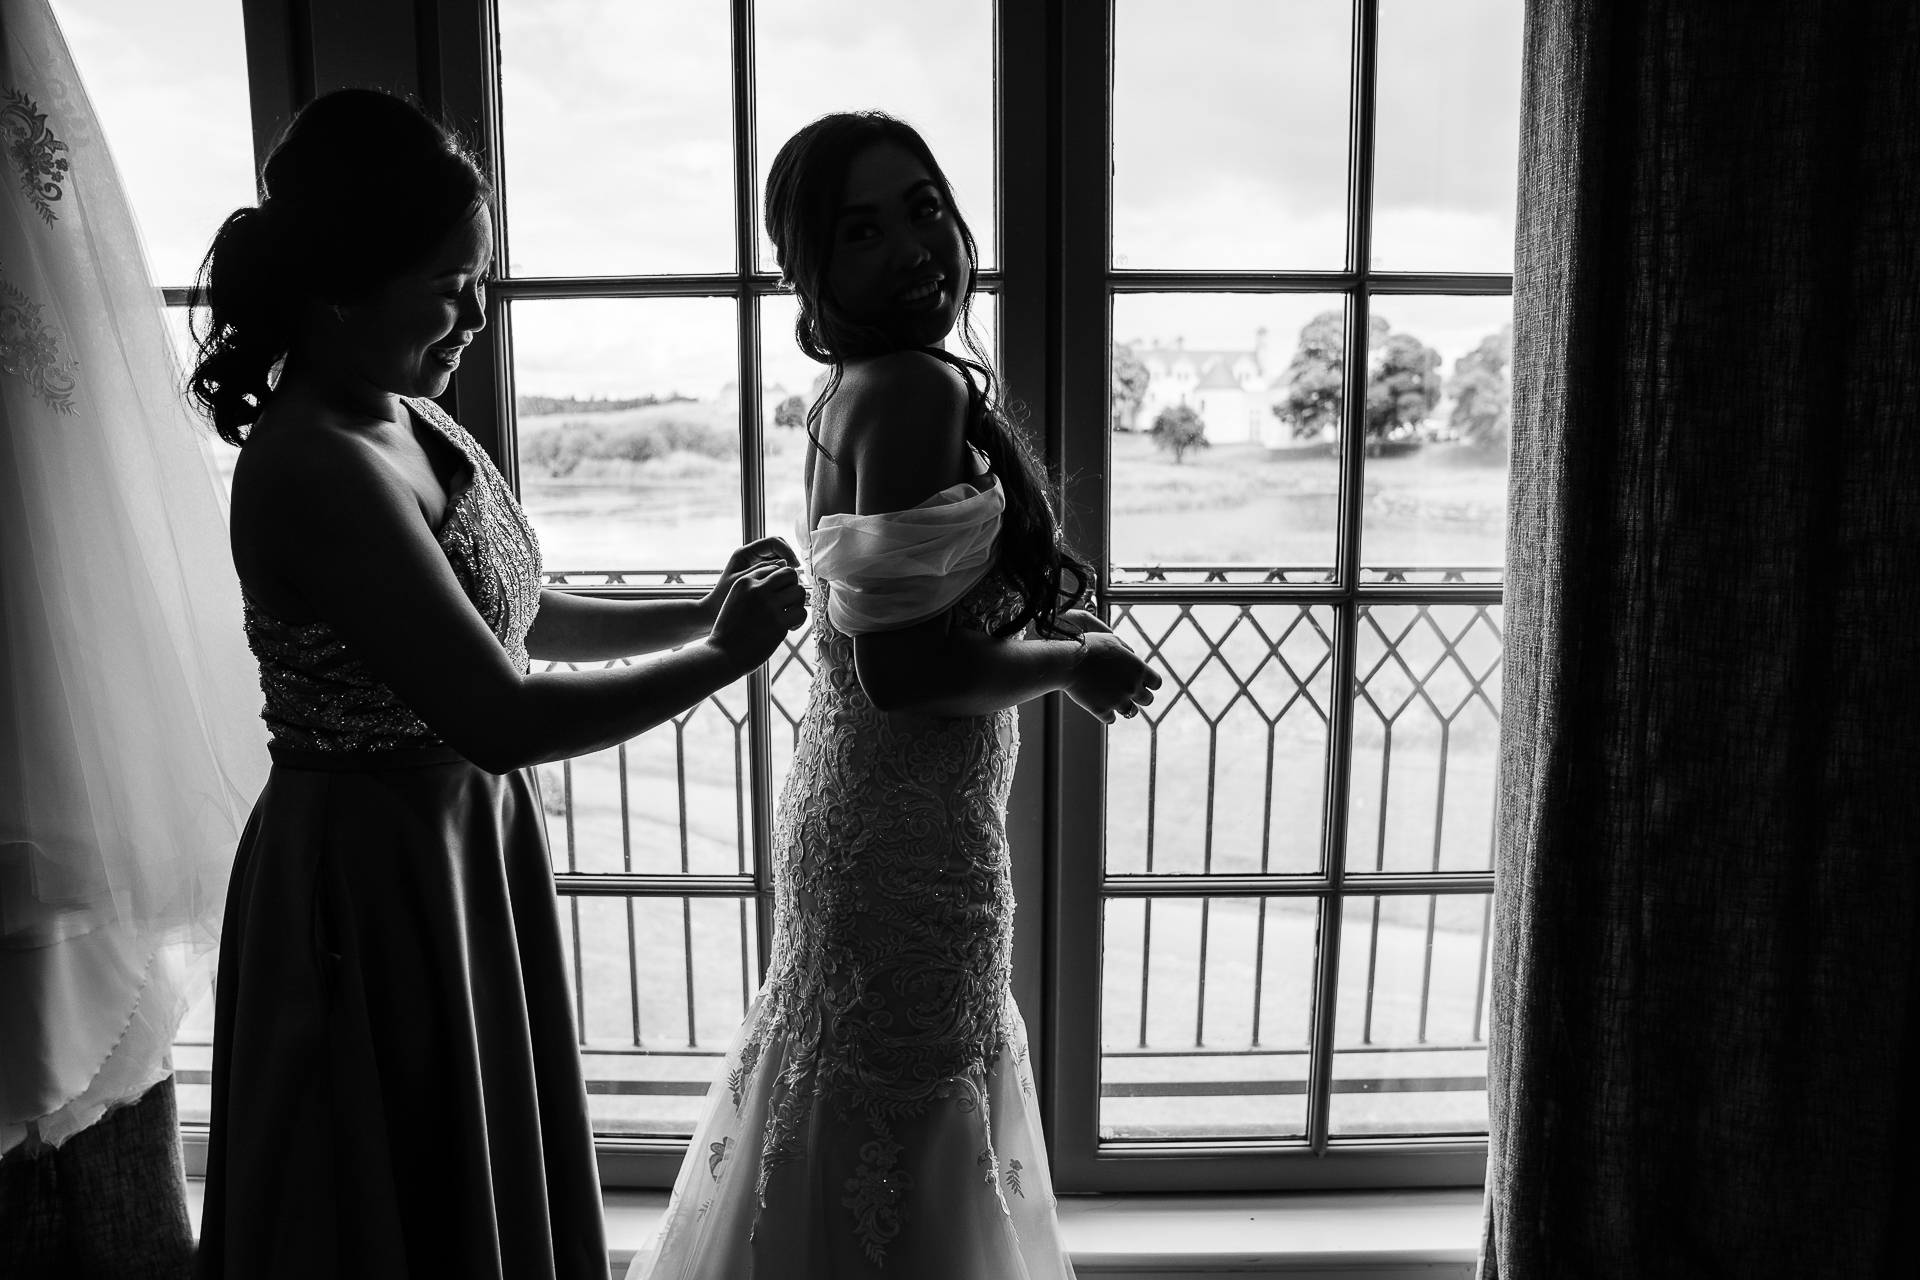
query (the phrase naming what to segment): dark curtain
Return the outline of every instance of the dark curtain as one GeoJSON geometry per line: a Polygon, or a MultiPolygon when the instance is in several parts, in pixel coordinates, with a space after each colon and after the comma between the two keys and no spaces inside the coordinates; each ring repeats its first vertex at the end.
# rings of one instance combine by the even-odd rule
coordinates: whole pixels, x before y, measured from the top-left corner
{"type": "Polygon", "coordinates": [[[1528,14],[1518,257],[1505,727],[1490,1076],[1493,1114],[1484,1274],[1506,1280],[1569,1276],[1868,1277],[1920,1274],[1920,628],[1920,3],[1531,0],[1528,14]]]}
{"type": "Polygon", "coordinates": [[[187,1200],[173,1076],[168,1076],[133,1103],[118,1107],[56,1149],[39,1146],[30,1154],[24,1142],[0,1159],[0,1276],[10,1280],[188,1280],[194,1269],[195,1237],[187,1200]]]}

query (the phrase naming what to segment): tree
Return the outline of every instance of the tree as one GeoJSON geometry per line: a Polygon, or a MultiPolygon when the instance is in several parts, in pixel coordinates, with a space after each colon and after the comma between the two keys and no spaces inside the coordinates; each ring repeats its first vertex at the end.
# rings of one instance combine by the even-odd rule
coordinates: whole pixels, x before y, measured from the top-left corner
{"type": "Polygon", "coordinates": [[[776,407],[774,413],[774,425],[779,428],[793,429],[803,426],[806,418],[806,404],[800,396],[792,395],[780,402],[776,407]]]}
{"type": "MultiPolygon", "coordinates": [[[[1441,397],[1440,354],[1410,334],[1395,333],[1371,344],[1366,413],[1366,431],[1368,440],[1407,439],[1429,418],[1441,397]]],[[[1379,327],[1386,329],[1388,324],[1382,319],[1379,327]]]]}
{"type": "Polygon", "coordinates": [[[1454,400],[1448,424],[1459,441],[1486,448],[1506,447],[1510,430],[1512,327],[1511,323],[1485,337],[1476,348],[1458,359],[1446,390],[1454,400]]]}
{"type": "Polygon", "coordinates": [[[1185,453],[1190,450],[1210,447],[1210,442],[1206,439],[1204,424],[1198,413],[1188,405],[1179,404],[1161,411],[1156,417],[1150,430],[1150,435],[1157,447],[1173,453],[1176,464],[1183,462],[1185,453]]]}
{"type": "MultiPolygon", "coordinates": [[[[1369,324],[1369,366],[1365,426],[1368,440],[1404,437],[1426,420],[1440,399],[1439,354],[1410,334],[1393,334],[1385,317],[1372,315],[1369,324]]],[[[1317,316],[1302,329],[1298,349],[1281,377],[1285,390],[1273,407],[1274,415],[1291,427],[1295,439],[1329,438],[1337,428],[1344,407],[1344,313],[1330,310],[1317,316]]]]}
{"type": "Polygon", "coordinates": [[[1314,317],[1301,331],[1298,349],[1281,377],[1287,389],[1272,409],[1276,416],[1291,427],[1295,439],[1311,439],[1332,435],[1337,428],[1341,412],[1344,363],[1344,315],[1331,310],[1314,317]]]}
{"type": "Polygon", "coordinates": [[[1114,343],[1112,356],[1111,429],[1116,432],[1133,430],[1150,381],[1150,374],[1130,343],[1114,343]]]}

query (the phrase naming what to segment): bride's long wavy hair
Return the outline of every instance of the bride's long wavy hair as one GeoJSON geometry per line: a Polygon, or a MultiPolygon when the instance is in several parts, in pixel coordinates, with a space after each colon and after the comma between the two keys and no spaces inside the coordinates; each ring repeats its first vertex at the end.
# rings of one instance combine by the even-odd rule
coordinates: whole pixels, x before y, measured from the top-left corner
{"type": "Polygon", "coordinates": [[[783,276],[797,297],[796,343],[809,357],[831,367],[826,386],[807,412],[806,427],[812,446],[831,459],[817,433],[822,410],[839,387],[847,359],[916,349],[958,370],[969,390],[964,439],[984,455],[1006,498],[995,568],[1016,588],[1023,604],[1017,616],[993,633],[1002,637],[1017,634],[1031,623],[1041,635],[1056,635],[1058,613],[1079,605],[1093,584],[1093,572],[1069,550],[1051,501],[1043,467],[1023,434],[1014,426],[1001,399],[998,379],[970,319],[978,275],[976,242],[954,199],[948,179],[920,134],[910,125],[879,111],[828,114],[803,127],[785,143],[772,163],[766,188],[765,223],[783,276]],[[938,347],[903,345],[875,326],[862,323],[839,306],[826,282],[835,226],[847,173],[854,158],[871,146],[894,143],[917,158],[939,188],[967,250],[970,268],[954,326],[968,354],[962,357],[938,347]]]}

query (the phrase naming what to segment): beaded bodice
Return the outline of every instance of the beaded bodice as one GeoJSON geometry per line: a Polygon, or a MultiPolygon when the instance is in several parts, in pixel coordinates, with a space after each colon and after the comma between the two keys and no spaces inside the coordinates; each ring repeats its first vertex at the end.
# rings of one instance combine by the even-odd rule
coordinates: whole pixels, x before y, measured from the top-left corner
{"type": "MultiPolygon", "coordinates": [[[[761,1179],[782,1163],[804,1157],[804,1122],[816,1097],[827,1098],[841,1115],[865,1119],[885,1155],[892,1119],[922,1113],[935,1099],[954,1098],[983,1107],[986,1072],[1008,1043],[1013,898],[1003,814],[1019,745],[1015,711],[954,720],[884,713],[870,703],[856,676],[852,639],[832,626],[826,606],[830,585],[816,581],[812,612],[817,646],[816,675],[775,824],[775,932],[761,1020],[735,1074],[749,1074],[763,1047],[778,1039],[786,1057],[764,1138],[761,1179]]],[[[1017,615],[1019,600],[1000,575],[990,574],[954,608],[956,624],[990,629],[1017,615]]],[[[868,1166],[878,1190],[852,1207],[864,1232],[886,1233],[886,1179],[897,1151],[868,1166]]]]}
{"type": "MultiPolygon", "coordinates": [[[[302,751],[371,752],[440,745],[440,738],[396,696],[324,621],[301,625],[282,622],[248,599],[244,601],[246,634],[259,666],[265,703],[263,714],[273,745],[302,751]]],[[[468,478],[450,497],[437,540],[463,590],[520,671],[528,670],[526,640],[539,607],[542,563],[536,535],[507,484],[477,442],[431,400],[406,400],[415,415],[459,449],[467,464],[468,478]]]]}

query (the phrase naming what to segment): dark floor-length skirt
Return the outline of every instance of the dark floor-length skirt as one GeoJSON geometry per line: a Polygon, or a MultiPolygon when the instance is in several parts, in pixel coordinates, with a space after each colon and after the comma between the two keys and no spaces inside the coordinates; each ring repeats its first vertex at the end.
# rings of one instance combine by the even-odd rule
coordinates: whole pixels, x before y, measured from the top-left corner
{"type": "Polygon", "coordinates": [[[537,793],[525,771],[496,777],[442,750],[430,764],[366,756],[355,769],[292,767],[280,756],[241,843],[230,886],[218,977],[210,1146],[199,1266],[202,1277],[352,1277],[356,1280],[429,1275],[570,1280],[607,1275],[600,1197],[552,876],[537,793]]]}

